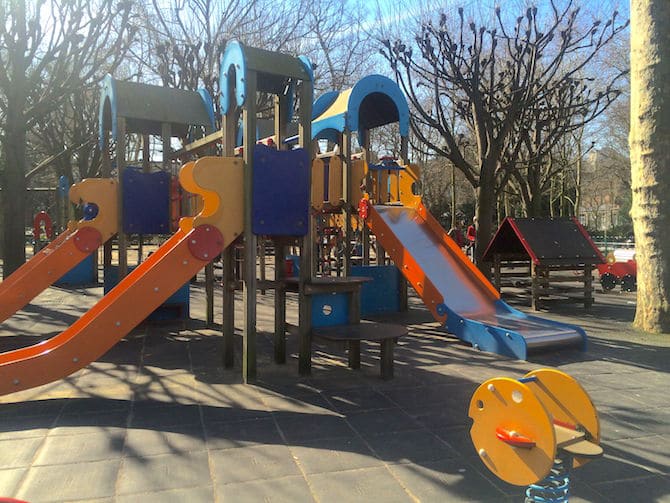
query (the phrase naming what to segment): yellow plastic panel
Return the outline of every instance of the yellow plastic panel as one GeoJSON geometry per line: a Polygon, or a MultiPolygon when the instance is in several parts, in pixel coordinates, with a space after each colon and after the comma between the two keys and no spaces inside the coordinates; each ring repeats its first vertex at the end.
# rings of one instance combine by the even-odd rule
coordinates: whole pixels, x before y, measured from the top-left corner
{"type": "MultiPolygon", "coordinates": [[[[553,369],[540,369],[528,373],[525,377],[536,377],[536,381],[532,381],[527,384],[542,403],[549,413],[552,419],[575,426],[586,431],[588,440],[599,445],[600,439],[600,430],[597,412],[588,394],[578,382],[566,373],[553,369]]],[[[574,467],[579,467],[590,460],[585,458],[574,458],[574,467]]]]}
{"type": "Polygon", "coordinates": [[[388,180],[389,188],[389,193],[390,195],[389,202],[400,202],[401,198],[400,197],[399,185],[400,179],[400,171],[392,171],[389,176],[388,180]]]}
{"type": "Polygon", "coordinates": [[[190,205],[191,205],[190,209],[191,215],[196,215],[200,213],[203,209],[204,207],[204,203],[203,198],[199,195],[192,195],[191,198],[190,205]]]}
{"type": "MultiPolygon", "coordinates": [[[[195,165],[195,161],[191,161],[183,164],[178,175],[180,183],[183,189],[192,194],[200,194],[201,188],[197,185],[193,179],[193,169],[195,165]]],[[[194,216],[189,217],[182,217],[179,222],[179,228],[185,233],[189,232],[193,227],[194,216]]]]}
{"type": "Polygon", "coordinates": [[[361,220],[357,215],[353,214],[351,216],[351,224],[352,230],[357,231],[361,228],[362,228],[361,224],[361,220]]]}
{"type": "Polygon", "coordinates": [[[343,198],[343,167],[341,159],[339,156],[334,156],[330,158],[328,172],[329,172],[328,193],[328,200],[330,204],[335,206],[338,205],[343,198]]]}
{"type": "Polygon", "coordinates": [[[243,231],[243,212],[244,204],[243,181],[244,167],[243,160],[239,158],[209,156],[185,164],[180,171],[179,178],[181,183],[185,190],[200,195],[203,200],[203,208],[197,216],[181,218],[180,225],[181,230],[187,233],[190,229],[206,224],[210,224],[216,227],[221,231],[226,246],[233,242],[243,231]]]}
{"type": "Polygon", "coordinates": [[[118,232],[118,206],[117,181],[112,179],[104,178],[89,178],[82,181],[71,186],[69,192],[69,198],[74,204],[93,203],[98,206],[98,213],[96,217],[90,220],[82,220],[73,225],[69,224],[68,227],[73,228],[91,227],[97,229],[101,234],[103,243],[104,242],[118,232]]]}
{"type": "Polygon", "coordinates": [[[400,202],[407,207],[418,207],[422,199],[420,193],[414,195],[413,188],[418,188],[420,183],[420,168],[416,165],[409,165],[399,172],[398,178],[400,202]]]}
{"type": "Polygon", "coordinates": [[[325,168],[323,159],[313,159],[312,168],[311,195],[311,206],[315,209],[319,210],[323,208],[325,199],[324,191],[325,177],[325,168]]]}
{"type": "Polygon", "coordinates": [[[353,88],[349,88],[341,92],[330,107],[313,121],[316,122],[332,117],[340,115],[348,111],[349,101],[350,96],[353,88]]]}
{"type": "Polygon", "coordinates": [[[547,476],[553,464],[556,453],[556,440],[553,425],[545,408],[528,386],[514,379],[506,378],[494,378],[483,383],[474,393],[469,406],[469,416],[474,420],[470,433],[472,441],[483,463],[499,478],[511,484],[523,486],[537,482],[547,476]],[[535,446],[530,448],[512,446],[496,437],[497,428],[513,431],[535,442],[535,446]]]}
{"type": "MultiPolygon", "coordinates": [[[[328,226],[333,227],[337,227],[344,230],[344,215],[340,213],[329,215],[326,221],[328,226]]],[[[360,220],[357,215],[351,215],[350,220],[353,231],[359,230],[361,224],[360,220]]]]}

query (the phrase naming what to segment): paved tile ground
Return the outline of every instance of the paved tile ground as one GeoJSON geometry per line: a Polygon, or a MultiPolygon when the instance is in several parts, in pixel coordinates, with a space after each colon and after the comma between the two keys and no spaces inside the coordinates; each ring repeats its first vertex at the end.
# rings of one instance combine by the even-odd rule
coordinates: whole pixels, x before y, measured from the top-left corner
{"type": "MultiPolygon", "coordinates": [[[[500,482],[482,466],[469,440],[467,409],[471,394],[481,381],[497,376],[518,377],[530,369],[549,365],[575,375],[591,394],[601,416],[605,457],[574,473],[572,501],[615,502],[670,501],[670,338],[639,333],[629,327],[634,313],[634,294],[597,294],[597,304],[588,314],[580,308],[553,310],[543,316],[582,325],[589,332],[591,343],[588,353],[573,351],[540,355],[526,363],[475,351],[440,333],[426,311],[413,299],[411,311],[394,320],[409,325],[411,334],[397,345],[396,378],[385,383],[378,378],[378,347],[363,347],[361,371],[348,370],[342,347],[316,345],[312,377],[298,378],[295,337],[289,337],[290,361],[282,367],[272,363],[272,295],[259,296],[259,380],[253,386],[240,383],[239,340],[235,371],[223,371],[220,366],[221,340],[217,330],[203,327],[203,287],[193,286],[193,320],[186,326],[141,326],[97,362],[65,380],[0,398],[0,495],[35,501],[187,502],[206,501],[338,502],[349,501],[522,501],[522,489],[500,482]]],[[[99,298],[101,288],[66,290],[51,288],[0,328],[0,351],[25,345],[59,332],[99,298]]],[[[289,315],[298,316],[294,300],[290,298],[289,315]]]]}

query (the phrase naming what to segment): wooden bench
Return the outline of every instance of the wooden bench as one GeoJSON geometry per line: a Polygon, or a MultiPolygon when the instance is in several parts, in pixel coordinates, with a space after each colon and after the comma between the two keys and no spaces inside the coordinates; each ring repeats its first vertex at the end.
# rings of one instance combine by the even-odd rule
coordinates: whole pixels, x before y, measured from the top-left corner
{"type": "Polygon", "coordinates": [[[348,346],[348,359],[349,367],[355,369],[360,368],[360,342],[364,340],[368,341],[379,342],[381,347],[380,356],[380,368],[381,378],[387,380],[393,378],[394,353],[394,346],[398,338],[408,333],[407,328],[399,325],[384,323],[363,322],[358,324],[342,325],[314,328],[312,331],[312,335],[321,339],[338,342],[346,342],[348,346]]]}

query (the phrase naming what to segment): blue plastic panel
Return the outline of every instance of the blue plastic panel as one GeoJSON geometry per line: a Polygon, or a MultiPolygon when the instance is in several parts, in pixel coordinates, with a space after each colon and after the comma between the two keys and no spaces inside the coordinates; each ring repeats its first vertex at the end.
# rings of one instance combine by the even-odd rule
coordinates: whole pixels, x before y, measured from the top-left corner
{"type": "Polygon", "coordinates": [[[95,282],[95,272],[94,267],[95,263],[93,254],[91,254],[65,274],[61,278],[55,282],[55,285],[60,286],[72,286],[89,285],[95,282]]]}
{"type": "Polygon", "coordinates": [[[143,173],[138,167],[127,167],[123,173],[123,231],[128,234],[166,234],[170,232],[170,175],[166,172],[143,173]]]}
{"type": "Polygon", "coordinates": [[[310,196],[309,176],[311,168],[307,151],[303,149],[281,151],[262,145],[254,145],[252,230],[254,234],[273,236],[304,236],[308,231],[310,196]]]}
{"type": "Polygon", "coordinates": [[[313,328],[328,326],[344,325],[349,323],[349,299],[350,295],[347,293],[334,293],[332,294],[318,294],[312,296],[312,307],[311,309],[312,323],[313,328]]]}
{"type": "Polygon", "coordinates": [[[361,291],[361,315],[376,314],[400,311],[400,274],[398,269],[394,266],[353,266],[351,270],[351,276],[361,276],[373,278],[371,282],[363,283],[361,291]]]}

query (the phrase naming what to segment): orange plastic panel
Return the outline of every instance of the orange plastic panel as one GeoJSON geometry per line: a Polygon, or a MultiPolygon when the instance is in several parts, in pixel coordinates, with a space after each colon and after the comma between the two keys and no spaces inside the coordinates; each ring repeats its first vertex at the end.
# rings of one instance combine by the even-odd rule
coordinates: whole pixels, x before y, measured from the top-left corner
{"type": "Polygon", "coordinates": [[[553,426],[549,414],[542,403],[525,384],[511,378],[495,378],[487,381],[477,388],[471,400],[468,414],[473,420],[470,436],[482,462],[499,478],[511,484],[525,486],[543,479],[549,474],[556,455],[556,440],[553,426]],[[502,431],[512,438],[516,435],[533,443],[532,447],[515,445],[501,438],[497,433],[502,431]]]}

